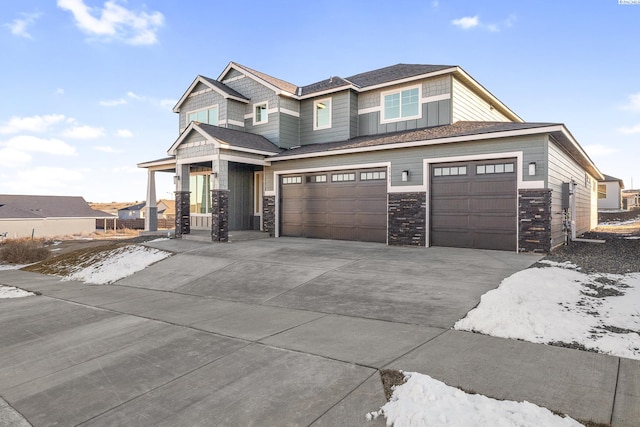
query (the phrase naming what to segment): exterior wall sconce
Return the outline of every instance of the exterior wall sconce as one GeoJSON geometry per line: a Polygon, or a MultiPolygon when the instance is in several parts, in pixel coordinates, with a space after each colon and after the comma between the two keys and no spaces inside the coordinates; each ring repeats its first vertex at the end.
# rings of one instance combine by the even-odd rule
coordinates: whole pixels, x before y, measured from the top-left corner
{"type": "Polygon", "coordinates": [[[213,173],[212,171],[212,177],[216,178],[218,177],[218,173],[214,171],[213,173]]]}
{"type": "Polygon", "coordinates": [[[534,162],[530,162],[529,165],[529,176],[537,175],[536,174],[536,163],[534,162]]]}
{"type": "Polygon", "coordinates": [[[407,170],[403,170],[402,172],[401,179],[403,182],[407,182],[409,178],[409,171],[407,170]]]}
{"type": "Polygon", "coordinates": [[[177,185],[180,180],[180,176],[178,175],[174,175],[173,178],[174,185],[177,185]]]}

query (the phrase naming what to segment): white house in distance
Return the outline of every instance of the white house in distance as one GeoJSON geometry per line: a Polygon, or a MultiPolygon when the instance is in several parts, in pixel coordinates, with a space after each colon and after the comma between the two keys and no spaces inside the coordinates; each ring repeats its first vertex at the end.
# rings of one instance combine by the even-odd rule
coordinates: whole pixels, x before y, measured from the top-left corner
{"type": "Polygon", "coordinates": [[[597,183],[604,177],[565,125],[557,122],[534,123],[525,121],[459,66],[453,65],[398,64],[345,77],[334,76],[302,87],[231,61],[216,78],[197,75],[175,106],[177,136],[168,136],[167,157],[137,164],[148,171],[147,230],[155,229],[155,172],[173,173],[176,186],[176,237],[181,237],[196,229],[210,231],[212,241],[227,242],[230,231],[260,229],[275,237],[285,236],[379,242],[393,245],[462,247],[529,252],[547,252],[566,241],[566,223],[571,224],[577,236],[597,226],[597,183]]]}
{"type": "Polygon", "coordinates": [[[625,187],[624,186],[623,180],[604,174],[604,179],[598,182],[598,210],[618,210],[623,208],[622,200],[622,191],[625,187]]]}
{"type": "Polygon", "coordinates": [[[0,235],[7,238],[34,237],[50,237],[91,233],[96,230],[96,219],[113,217],[105,212],[91,209],[83,197],[66,196],[4,195],[0,195],[0,235]]]}

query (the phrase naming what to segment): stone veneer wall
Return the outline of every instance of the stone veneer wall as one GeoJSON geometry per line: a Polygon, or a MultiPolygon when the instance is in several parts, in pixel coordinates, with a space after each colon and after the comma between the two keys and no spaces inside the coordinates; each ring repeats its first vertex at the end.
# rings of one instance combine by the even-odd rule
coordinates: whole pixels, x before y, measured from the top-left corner
{"type": "Polygon", "coordinates": [[[263,222],[263,231],[268,232],[269,236],[274,237],[275,235],[275,196],[263,196],[263,214],[262,218],[263,222]]]}
{"type": "Polygon", "coordinates": [[[388,244],[402,246],[426,246],[426,192],[414,192],[412,193],[388,193],[388,244]]]}
{"type": "Polygon", "coordinates": [[[212,224],[211,233],[212,241],[217,242],[228,242],[228,216],[229,194],[229,190],[212,190],[212,224]]]}
{"type": "Polygon", "coordinates": [[[190,191],[177,191],[175,194],[175,236],[180,237],[184,234],[190,234],[190,191]]]}
{"type": "Polygon", "coordinates": [[[519,252],[532,252],[549,253],[551,250],[551,189],[521,189],[519,192],[519,252]]]}

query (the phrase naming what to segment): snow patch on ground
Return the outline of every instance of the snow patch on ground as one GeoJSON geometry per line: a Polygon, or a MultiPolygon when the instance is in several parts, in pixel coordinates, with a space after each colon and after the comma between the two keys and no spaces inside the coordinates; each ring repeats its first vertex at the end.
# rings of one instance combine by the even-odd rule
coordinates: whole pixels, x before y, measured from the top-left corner
{"type": "Polygon", "coordinates": [[[556,427],[583,426],[568,416],[563,418],[546,409],[528,402],[501,401],[476,394],[470,394],[422,374],[410,372],[404,372],[407,382],[395,388],[391,400],[378,411],[367,414],[367,419],[372,420],[381,415],[385,416],[387,426],[401,427],[444,426],[456,426],[516,427],[536,426],[556,427]]]}
{"type": "Polygon", "coordinates": [[[23,265],[17,264],[1,264],[0,262],[0,271],[3,270],[14,270],[19,269],[29,264],[21,264],[23,265]]]}
{"type": "Polygon", "coordinates": [[[0,299],[17,298],[25,297],[34,295],[36,294],[14,287],[10,286],[6,286],[0,285],[0,299]]]}
{"type": "Polygon", "coordinates": [[[71,273],[61,280],[75,280],[93,284],[109,284],[142,270],[147,266],[166,258],[172,254],[161,250],[138,245],[130,245],[104,252],[100,252],[73,269],[71,273]]]}
{"type": "Polygon", "coordinates": [[[498,337],[524,340],[536,343],[565,343],[602,353],[640,360],[640,273],[620,275],[608,274],[586,274],[579,271],[571,263],[553,263],[549,261],[541,261],[550,267],[530,268],[519,272],[505,279],[498,288],[484,294],[479,305],[454,325],[454,329],[477,332],[498,337]]]}

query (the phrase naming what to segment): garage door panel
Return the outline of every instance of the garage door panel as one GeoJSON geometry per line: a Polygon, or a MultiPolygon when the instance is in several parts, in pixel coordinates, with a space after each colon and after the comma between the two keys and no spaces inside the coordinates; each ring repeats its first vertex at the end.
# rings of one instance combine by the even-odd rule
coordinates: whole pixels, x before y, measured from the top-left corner
{"type": "MultiPolygon", "coordinates": [[[[323,183],[313,182],[312,174],[302,174],[302,185],[282,184],[281,221],[282,235],[363,241],[386,242],[387,224],[387,193],[386,180],[361,180],[360,171],[327,173],[329,182],[323,183]],[[333,174],[344,176],[351,174],[356,176],[356,181],[338,182],[330,181],[333,174]]],[[[382,170],[374,169],[369,171],[382,170]]]]}
{"type": "Polygon", "coordinates": [[[517,188],[516,173],[489,173],[490,167],[480,168],[487,173],[476,174],[478,165],[515,163],[515,159],[501,159],[496,161],[486,160],[433,165],[431,170],[430,207],[430,241],[431,245],[508,250],[515,250],[517,246],[517,188]],[[434,176],[433,168],[453,173],[455,167],[466,166],[466,174],[453,176],[434,176]]]}

